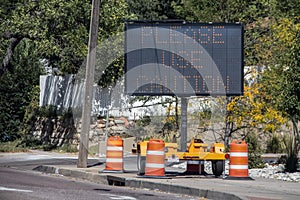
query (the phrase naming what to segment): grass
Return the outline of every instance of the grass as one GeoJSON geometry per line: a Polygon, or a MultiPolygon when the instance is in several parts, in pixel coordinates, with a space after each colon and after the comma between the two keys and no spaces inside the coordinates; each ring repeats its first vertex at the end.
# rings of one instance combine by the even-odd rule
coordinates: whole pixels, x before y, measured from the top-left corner
{"type": "Polygon", "coordinates": [[[93,145],[95,146],[90,146],[88,152],[90,155],[94,155],[98,154],[99,150],[99,146],[97,145],[93,145]]]}
{"type": "Polygon", "coordinates": [[[55,151],[69,153],[74,153],[78,152],[76,145],[68,144],[67,144],[63,145],[63,146],[56,149],[55,150],[55,151]]]}
{"type": "Polygon", "coordinates": [[[31,149],[36,149],[46,151],[52,151],[70,153],[74,153],[78,152],[76,145],[66,144],[61,147],[56,148],[51,145],[45,145],[29,144],[29,146],[23,144],[20,140],[15,140],[17,141],[7,142],[0,142],[0,152],[6,153],[23,152],[27,152],[31,149]],[[20,145],[21,144],[23,145],[20,145]]]}
{"type": "MultiPolygon", "coordinates": [[[[25,145],[19,140],[15,140],[17,141],[9,142],[0,142],[0,152],[6,153],[23,152],[27,152],[31,149],[34,149],[46,151],[50,151],[62,153],[76,153],[78,152],[77,145],[67,144],[65,144],[61,147],[55,147],[51,145],[47,145],[29,144],[25,145]],[[22,144],[24,145],[19,145],[22,144]]],[[[98,145],[93,145],[95,146],[90,146],[88,151],[90,155],[96,155],[98,152],[98,145]]]]}
{"type": "Polygon", "coordinates": [[[0,145],[0,152],[12,152],[10,153],[19,152],[28,152],[28,149],[23,147],[18,146],[19,143],[20,145],[20,141],[18,140],[11,142],[1,142],[0,145]]]}

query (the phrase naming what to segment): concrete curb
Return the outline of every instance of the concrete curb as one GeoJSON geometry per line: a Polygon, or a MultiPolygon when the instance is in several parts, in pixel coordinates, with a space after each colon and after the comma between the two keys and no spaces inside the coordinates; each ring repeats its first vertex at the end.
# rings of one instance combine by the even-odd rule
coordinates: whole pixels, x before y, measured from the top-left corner
{"type": "Polygon", "coordinates": [[[237,195],[211,190],[201,189],[183,186],[161,183],[157,183],[141,179],[124,178],[116,175],[112,175],[98,174],[73,169],[69,169],[61,168],[53,166],[42,165],[37,167],[32,170],[34,170],[46,173],[57,174],[85,180],[96,183],[103,184],[119,186],[124,186],[142,189],[143,188],[154,190],[160,190],[164,192],[180,194],[206,198],[211,199],[236,200],[244,200],[244,198],[236,196],[237,195]]]}
{"type": "Polygon", "coordinates": [[[95,173],[86,172],[78,170],[74,170],[56,167],[54,166],[41,165],[43,166],[39,166],[33,169],[34,170],[46,173],[63,175],[64,176],[68,176],[74,178],[82,179],[83,180],[87,180],[95,183],[104,184],[109,184],[108,179],[106,175],[94,174],[95,173]]]}

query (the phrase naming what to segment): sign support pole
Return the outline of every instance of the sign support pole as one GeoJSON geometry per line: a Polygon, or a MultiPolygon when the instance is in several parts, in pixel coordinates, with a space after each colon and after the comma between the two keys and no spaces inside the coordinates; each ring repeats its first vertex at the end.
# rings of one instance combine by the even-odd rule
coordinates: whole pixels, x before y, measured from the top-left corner
{"type": "Polygon", "coordinates": [[[105,139],[105,143],[107,143],[109,131],[108,129],[109,127],[109,109],[107,106],[106,115],[106,126],[105,139]]]}
{"type": "Polygon", "coordinates": [[[181,97],[181,151],[184,152],[186,151],[187,147],[187,113],[188,99],[185,97],[181,97]]]}

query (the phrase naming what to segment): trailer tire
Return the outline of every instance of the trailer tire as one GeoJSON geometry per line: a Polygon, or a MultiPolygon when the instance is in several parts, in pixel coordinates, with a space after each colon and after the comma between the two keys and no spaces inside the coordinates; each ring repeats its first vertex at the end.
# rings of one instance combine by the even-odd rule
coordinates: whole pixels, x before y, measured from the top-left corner
{"type": "Polygon", "coordinates": [[[222,160],[218,160],[214,161],[211,161],[212,166],[212,170],[213,174],[217,177],[221,175],[222,175],[222,174],[224,170],[224,161],[222,160]]]}
{"type": "Polygon", "coordinates": [[[137,159],[137,163],[138,175],[144,175],[145,173],[146,157],[147,156],[141,156],[141,155],[139,152],[137,159]]]}

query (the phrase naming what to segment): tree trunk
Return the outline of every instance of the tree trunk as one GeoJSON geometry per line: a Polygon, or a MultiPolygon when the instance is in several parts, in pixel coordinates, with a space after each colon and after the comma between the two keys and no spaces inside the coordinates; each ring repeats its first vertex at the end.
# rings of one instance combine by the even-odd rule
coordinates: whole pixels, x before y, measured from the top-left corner
{"type": "Polygon", "coordinates": [[[293,116],[291,118],[293,125],[293,133],[288,139],[285,143],[286,143],[287,151],[287,160],[286,164],[285,169],[287,172],[295,172],[297,171],[298,155],[300,149],[299,132],[297,125],[298,124],[298,120],[293,116]]]}

